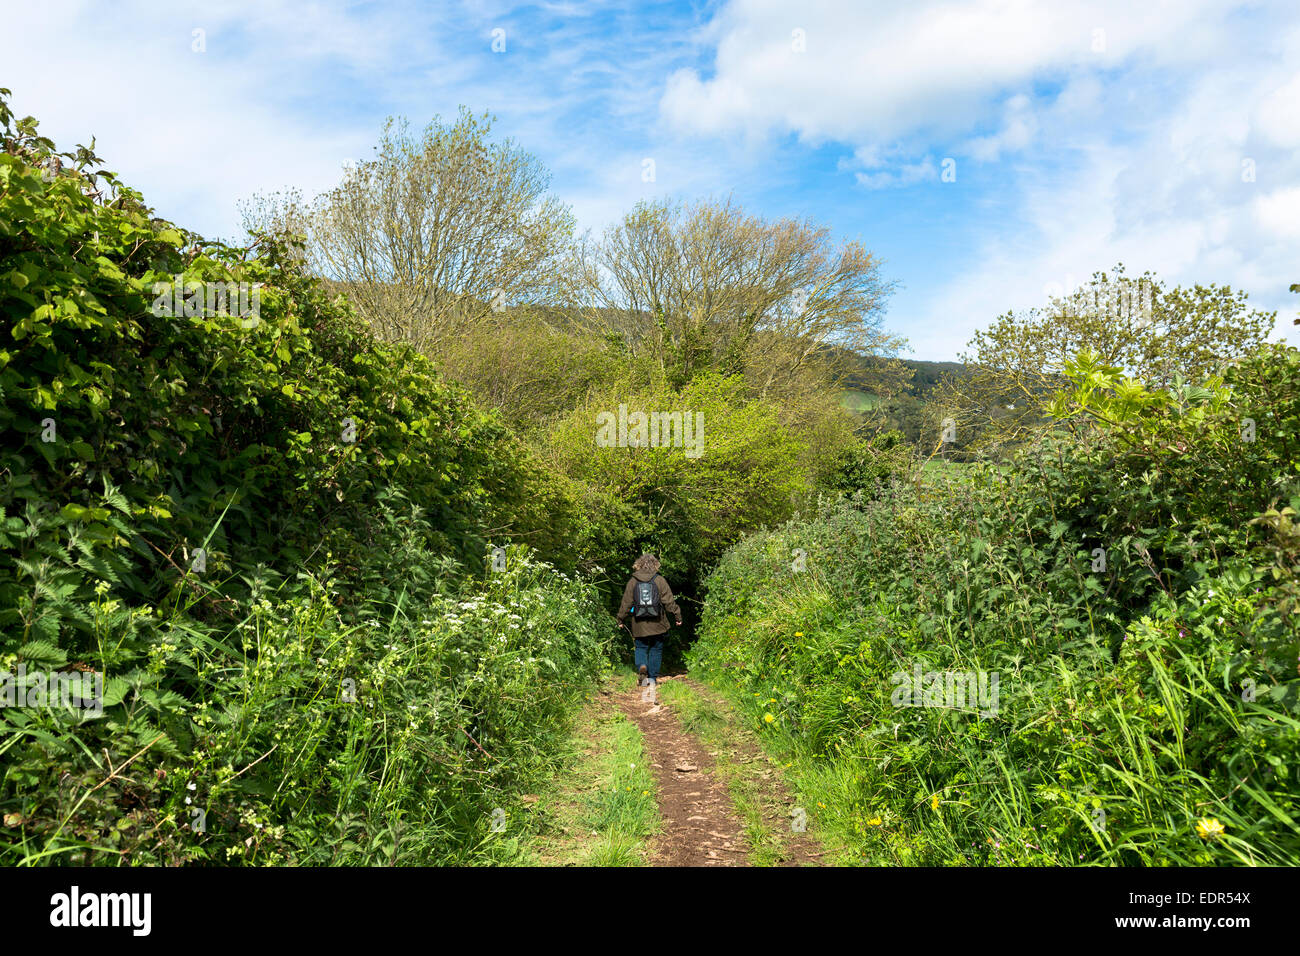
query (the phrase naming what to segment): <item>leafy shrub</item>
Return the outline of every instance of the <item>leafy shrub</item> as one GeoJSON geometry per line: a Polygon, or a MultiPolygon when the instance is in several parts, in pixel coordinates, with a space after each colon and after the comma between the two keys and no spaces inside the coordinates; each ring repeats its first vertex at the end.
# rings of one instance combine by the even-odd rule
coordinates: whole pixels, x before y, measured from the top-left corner
{"type": "Polygon", "coordinates": [[[741,696],[772,743],[798,760],[804,797],[849,858],[916,864],[1300,863],[1300,823],[1294,798],[1300,751],[1300,631],[1294,609],[1297,536],[1293,519],[1300,500],[1294,443],[1300,388],[1296,350],[1270,346],[1203,386],[1152,392],[1085,358],[1072,367],[1076,391],[1061,413],[1066,429],[1005,468],[973,466],[965,483],[897,483],[876,500],[823,502],[818,512],[749,538],[728,553],[712,576],[694,664],[741,696]],[[896,674],[999,673],[999,705],[895,706],[896,674]],[[1227,825],[1223,836],[1203,836],[1196,828],[1207,817],[1227,825]],[[1255,442],[1243,441],[1243,419],[1260,422],[1255,442]]]}
{"type": "Polygon", "coordinates": [[[890,430],[865,438],[860,438],[840,453],[829,473],[820,480],[821,486],[832,493],[878,495],[896,480],[908,477],[915,466],[912,451],[901,432],[890,430]]]}
{"type": "MultiPolygon", "coordinates": [[[[804,448],[800,436],[780,424],[774,407],[748,397],[741,378],[702,375],[680,390],[611,391],[597,394],[554,426],[549,437],[556,458],[564,472],[588,486],[597,512],[592,518],[606,528],[604,554],[624,556],[640,548],[651,548],[671,567],[685,570],[688,577],[705,569],[748,530],[788,518],[798,498],[807,492],[812,480],[794,464],[804,448]],[[691,432],[699,446],[688,450],[675,430],[676,447],[598,447],[596,439],[601,414],[616,417],[621,404],[633,412],[678,412],[703,422],[702,433],[691,432]]],[[[616,430],[610,429],[609,441],[617,442],[616,430]]]]}

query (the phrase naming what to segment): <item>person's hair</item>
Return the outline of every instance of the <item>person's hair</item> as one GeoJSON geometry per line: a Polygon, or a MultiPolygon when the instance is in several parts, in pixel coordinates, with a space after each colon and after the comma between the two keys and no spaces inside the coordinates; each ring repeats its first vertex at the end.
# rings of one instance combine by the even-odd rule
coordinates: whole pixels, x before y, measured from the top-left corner
{"type": "Polygon", "coordinates": [[[648,553],[644,553],[633,563],[633,570],[637,572],[653,573],[657,573],[660,567],[660,563],[655,555],[648,553]]]}

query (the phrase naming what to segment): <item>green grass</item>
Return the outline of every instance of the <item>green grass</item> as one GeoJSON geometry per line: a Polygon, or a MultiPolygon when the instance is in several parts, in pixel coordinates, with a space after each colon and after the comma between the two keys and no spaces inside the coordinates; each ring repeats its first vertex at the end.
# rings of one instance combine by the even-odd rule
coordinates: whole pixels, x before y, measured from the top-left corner
{"type": "Polygon", "coordinates": [[[944,460],[936,457],[925,461],[922,466],[923,475],[927,478],[948,478],[956,480],[965,480],[968,476],[971,468],[971,464],[964,462],[944,460]]]}
{"type": "MultiPolygon", "coordinates": [[[[567,747],[567,758],[555,776],[556,784],[542,795],[529,813],[518,842],[517,855],[505,862],[515,865],[622,867],[644,865],[647,840],[658,830],[659,822],[654,781],[638,727],[606,700],[594,695],[586,705],[567,747]]],[[[605,689],[624,694],[635,686],[631,671],[614,675],[605,689]]]]}

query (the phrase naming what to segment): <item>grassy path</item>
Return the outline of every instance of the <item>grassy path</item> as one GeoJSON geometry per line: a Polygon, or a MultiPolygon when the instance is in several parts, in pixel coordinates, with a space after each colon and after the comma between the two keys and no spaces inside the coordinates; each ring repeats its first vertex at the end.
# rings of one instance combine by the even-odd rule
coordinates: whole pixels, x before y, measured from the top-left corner
{"type": "Polygon", "coordinates": [[[704,686],[685,677],[661,679],[658,700],[645,700],[630,670],[616,675],[589,700],[575,726],[563,768],[548,791],[536,796],[524,823],[515,864],[543,866],[736,866],[821,865],[823,851],[805,825],[811,816],[798,807],[776,764],[762,752],[752,731],[741,724],[727,703],[704,686]]]}

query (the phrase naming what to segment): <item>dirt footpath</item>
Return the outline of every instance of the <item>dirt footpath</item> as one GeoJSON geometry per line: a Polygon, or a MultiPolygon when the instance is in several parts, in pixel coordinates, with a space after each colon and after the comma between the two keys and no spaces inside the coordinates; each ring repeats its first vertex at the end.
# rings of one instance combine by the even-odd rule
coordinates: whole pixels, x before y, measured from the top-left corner
{"type": "Polygon", "coordinates": [[[641,700],[640,688],[632,693],[617,694],[616,703],[641,731],[656,779],[662,830],[649,849],[648,862],[655,866],[747,866],[747,849],[742,826],[735,814],[725,784],[712,773],[713,759],[694,736],[685,732],[668,707],[641,700]]]}

